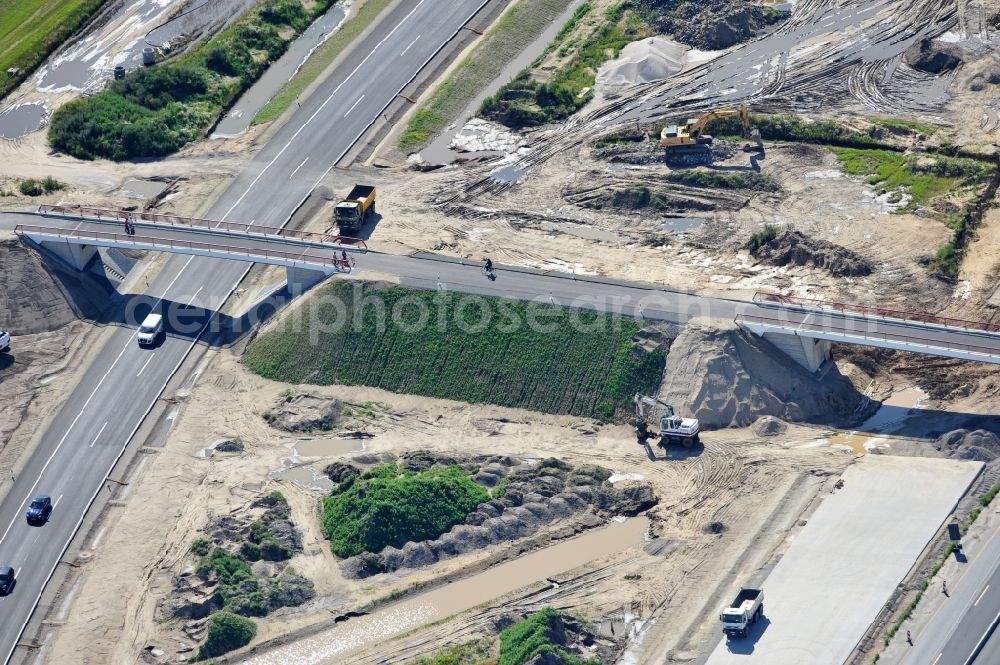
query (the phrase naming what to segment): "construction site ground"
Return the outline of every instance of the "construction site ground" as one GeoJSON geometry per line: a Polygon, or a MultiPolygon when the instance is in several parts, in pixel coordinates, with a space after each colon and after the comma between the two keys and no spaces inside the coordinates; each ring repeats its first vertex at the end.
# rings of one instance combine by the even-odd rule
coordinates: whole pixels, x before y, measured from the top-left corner
{"type": "MultiPolygon", "coordinates": [[[[598,148],[593,142],[606,127],[601,118],[574,123],[568,132],[542,128],[506,143],[547,153],[527,170],[500,174],[492,190],[478,185],[498,165],[473,160],[423,173],[389,150],[361,165],[332,171],[301,222],[313,231],[330,228],[333,200],[359,181],[378,186],[378,220],[365,230],[370,248],[396,252],[431,251],[504,263],[658,283],[666,287],[745,299],[759,288],[994,320],[1000,270],[1000,210],[988,209],[954,282],[931,276],[928,263],[953,234],[948,225],[926,213],[903,212],[862,177],[848,175],[825,146],[767,142],[765,158],[753,160],[735,144],[708,169],[715,174],[758,173],[775,181],[778,191],[723,190],[670,183],[658,149],[645,144],[598,148]],[[821,266],[771,265],[754,259],[746,248],[749,237],[769,223],[788,224],[812,238],[840,246],[874,266],[868,276],[835,277],[821,266]],[[627,193],[644,186],[668,202],[660,210],[635,206],[627,193]]],[[[556,457],[575,463],[594,463],[651,483],[661,502],[649,514],[652,540],[601,553],[577,569],[560,573],[558,588],[541,579],[512,594],[489,585],[467,587],[481,606],[397,640],[397,624],[358,638],[357,649],[336,656],[340,663],[396,661],[426,654],[459,640],[493,632],[497,616],[553,605],[570,610],[618,638],[630,634],[622,663],[687,661],[708,655],[718,642],[718,610],[747,579],[770,566],[815,524],[813,510],[850,497],[856,483],[847,474],[845,491],[830,496],[835,481],[862,456],[880,453],[906,458],[958,456],[936,442],[941,433],[975,422],[996,414],[1000,390],[993,367],[922,357],[837,349],[840,366],[867,398],[898,400],[881,413],[900,426],[893,435],[792,424],[775,436],[759,437],[751,427],[706,432],[702,449],[650,460],[627,426],[346,387],[309,389],[351,403],[389,405],[356,428],[374,433],[367,450],[392,454],[408,450],[556,457]]],[[[40,655],[46,663],[134,663],[146,647],[175,651],[193,645],[178,622],[158,622],[154,608],[171,591],[175,575],[196,565],[189,546],[209,520],[276,488],[287,496],[306,548],[291,564],[316,584],[317,599],[259,620],[258,641],[305,637],[349,610],[504,556],[519,557],[499,546],[380,580],[344,578],[319,529],[319,490],[307,487],[327,462],[356,456],[355,443],[317,434],[312,441],[330,450],[317,458],[295,457],[296,437],[270,428],[260,416],[287,387],[249,374],[238,361],[238,349],[213,350],[191,391],[178,393],[174,424],[163,446],[147,449],[140,477],[76,555],[82,573],[51,609],[55,637],[40,655]],[[203,456],[217,439],[233,437],[247,445],[241,454],[203,456]]],[[[131,164],[84,162],[50,152],[42,130],[0,146],[0,209],[22,209],[40,202],[135,207],[197,215],[246,162],[261,134],[254,127],[239,140],[203,140],[164,160],[131,164]],[[20,179],[50,175],[68,184],[64,190],[32,199],[16,192],[20,179]],[[157,179],[165,188],[153,197],[131,195],[122,186],[135,179],[157,179]]],[[[0,410],[0,473],[13,470],[69,390],[107,327],[86,317],[53,330],[17,336],[13,360],[0,359],[2,387],[18,397],[0,410]]],[[[858,33],[845,29],[845,39],[805,43],[782,67],[788,87],[762,110],[822,113],[864,127],[872,115],[927,115],[926,99],[871,96],[886,71],[867,67],[855,76],[832,68],[838,48],[849,48],[858,33]]],[[[973,89],[970,76],[993,65],[995,54],[982,52],[962,70],[940,77],[948,96],[934,107],[935,143],[986,146],[1000,139],[995,87],[973,89]]],[[[893,29],[945,20],[941,2],[906,5],[893,29]]],[[[956,34],[992,36],[979,3],[962,2],[956,34]]],[[[804,3],[792,20],[805,28],[824,22],[833,2],[804,3]]],[[[247,300],[280,278],[274,271],[259,268],[243,289],[247,300]]],[[[930,537],[930,517],[894,564],[912,563],[917,536],[930,537]]],[[[134,270],[150,275],[164,258],[149,256],[134,270]]],[[[607,97],[583,109],[585,114],[622,101],[607,97]]],[[[985,462],[1000,454],[999,448],[969,453],[985,462]]],[[[719,103],[718,94],[694,102],[702,108],[719,103]]],[[[990,463],[983,478],[997,479],[996,463],[990,463]]],[[[955,502],[953,487],[938,509],[955,502]]],[[[976,467],[960,465],[954,479],[976,467]]]]}

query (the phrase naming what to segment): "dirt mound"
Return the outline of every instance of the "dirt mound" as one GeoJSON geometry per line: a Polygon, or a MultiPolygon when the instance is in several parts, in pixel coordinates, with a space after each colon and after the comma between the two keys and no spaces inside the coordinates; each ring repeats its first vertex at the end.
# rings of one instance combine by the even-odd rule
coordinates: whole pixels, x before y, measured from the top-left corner
{"type": "Polygon", "coordinates": [[[929,73],[938,74],[953,70],[962,64],[961,50],[952,45],[929,39],[924,39],[909,48],[904,52],[904,61],[913,68],[929,73]]]}
{"type": "Polygon", "coordinates": [[[263,418],[275,428],[291,432],[327,431],[333,428],[339,419],[344,406],[339,400],[326,398],[306,393],[299,394],[287,394],[280,397],[274,409],[263,414],[263,418]]]}
{"type": "Polygon", "coordinates": [[[825,270],[834,277],[865,276],[872,274],[873,266],[868,260],[856,253],[843,247],[823,240],[811,238],[794,229],[786,229],[773,239],[757,248],[752,254],[757,260],[776,266],[792,265],[817,267],[825,270]]]}
{"type": "Polygon", "coordinates": [[[953,458],[990,462],[1000,456],[1000,437],[994,432],[983,429],[979,429],[972,431],[965,429],[956,429],[940,436],[935,443],[935,448],[953,458]]]}
{"type": "Polygon", "coordinates": [[[672,34],[678,41],[703,50],[715,50],[724,49],[747,40],[766,27],[785,20],[789,14],[760,7],[744,0],[706,0],[699,2],[680,2],[676,0],[639,0],[657,16],[652,21],[653,27],[660,32],[672,34]]]}
{"type": "Polygon", "coordinates": [[[16,336],[56,330],[76,319],[76,314],[67,301],[65,295],[51,275],[39,254],[15,239],[0,240],[0,329],[9,330],[16,336]]]}
{"type": "Polygon", "coordinates": [[[754,434],[759,437],[766,437],[777,436],[784,433],[787,429],[786,423],[779,419],[772,416],[765,416],[757,419],[752,427],[754,434]]]}
{"type": "Polygon", "coordinates": [[[848,417],[858,405],[861,397],[852,384],[833,368],[817,376],[807,372],[766,341],[736,328],[725,329],[690,323],[672,344],[660,390],[660,398],[672,405],[683,415],[699,418],[702,426],[712,428],[751,425],[759,416],[770,415],[789,421],[832,422],[848,417]]]}

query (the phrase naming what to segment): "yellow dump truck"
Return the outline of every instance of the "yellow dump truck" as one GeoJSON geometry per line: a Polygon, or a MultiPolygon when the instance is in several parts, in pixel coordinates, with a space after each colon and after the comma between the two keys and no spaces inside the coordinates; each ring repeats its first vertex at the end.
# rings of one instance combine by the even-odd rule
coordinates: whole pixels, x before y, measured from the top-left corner
{"type": "Polygon", "coordinates": [[[335,220],[341,232],[346,235],[360,231],[366,221],[375,211],[376,187],[366,185],[355,185],[347,197],[338,202],[335,208],[335,220]]]}

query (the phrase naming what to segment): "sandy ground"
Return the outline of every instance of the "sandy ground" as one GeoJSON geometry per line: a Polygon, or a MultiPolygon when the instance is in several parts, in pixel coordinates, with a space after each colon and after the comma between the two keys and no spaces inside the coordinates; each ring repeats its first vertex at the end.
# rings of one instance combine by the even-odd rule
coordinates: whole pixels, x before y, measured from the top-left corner
{"type": "MultiPolygon", "coordinates": [[[[690,619],[657,623],[647,639],[650,648],[683,648],[677,642],[686,634],[695,646],[713,631],[698,625],[704,605],[714,601],[713,590],[736,560],[762,564],[785,535],[781,530],[760,534],[761,525],[779,522],[790,528],[812,497],[853,459],[853,454],[825,445],[825,431],[794,427],[778,439],[759,440],[746,430],[728,430],[705,435],[705,450],[691,457],[650,461],[624,426],[602,426],[585,420],[416,397],[363,388],[327,387],[311,391],[353,403],[384,403],[369,420],[344,423],[351,429],[363,429],[376,435],[366,444],[369,451],[388,452],[425,448],[443,452],[557,456],[572,462],[594,462],[622,473],[637,474],[652,482],[662,501],[652,513],[654,530],[671,554],[645,555],[617,569],[612,577],[563,600],[595,620],[634,600],[646,609],[690,619]],[[655,588],[623,577],[630,574],[658,580],[655,588]]],[[[169,591],[172,576],[195,563],[187,547],[211,516],[226,512],[263,492],[280,489],[292,504],[293,520],[302,529],[305,551],[290,564],[316,583],[318,599],[300,608],[287,609],[260,621],[259,641],[330,618],[330,612],[346,611],[391,591],[466,567],[489,552],[452,559],[432,567],[365,581],[344,580],[318,529],[318,493],[276,476],[297,438],[270,428],[260,416],[287,386],[248,374],[230,351],[220,351],[190,394],[176,394],[182,405],[177,425],[165,448],[147,449],[140,483],[133,483],[121,506],[112,510],[98,543],[87,543],[77,555],[85,561],[84,574],[67,607],[59,612],[66,618],[46,656],[47,662],[130,662],[146,644],[168,649],[185,640],[179,622],[154,622],[155,603],[169,591]],[[244,453],[201,459],[197,453],[222,437],[238,437],[248,445],[244,453]]],[[[325,440],[341,459],[351,444],[329,437],[313,437],[311,443],[325,440]]],[[[297,459],[293,463],[310,462],[320,470],[327,460],[297,459]]]]}

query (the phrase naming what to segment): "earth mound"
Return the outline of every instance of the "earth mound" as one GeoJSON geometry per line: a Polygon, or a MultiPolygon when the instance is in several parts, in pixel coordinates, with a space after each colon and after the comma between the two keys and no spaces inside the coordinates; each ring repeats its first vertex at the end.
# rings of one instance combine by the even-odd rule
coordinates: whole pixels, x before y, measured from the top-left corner
{"type": "Polygon", "coordinates": [[[970,431],[966,429],[958,429],[946,433],[940,436],[935,443],[935,448],[953,458],[989,462],[1000,456],[1000,437],[994,432],[983,429],[970,431]]]}
{"type": "Polygon", "coordinates": [[[926,38],[907,49],[904,53],[904,61],[915,69],[929,73],[938,74],[953,70],[962,64],[961,50],[952,45],[926,38]]]}
{"type": "Polygon", "coordinates": [[[617,87],[650,82],[667,78],[681,71],[686,63],[687,48],[673,41],[657,37],[653,37],[627,44],[617,58],[602,65],[597,73],[596,82],[599,87],[617,87]]]}
{"type": "Polygon", "coordinates": [[[821,239],[813,239],[794,229],[786,229],[774,238],[758,247],[752,254],[757,260],[776,266],[796,265],[822,268],[835,277],[869,276],[873,271],[873,266],[867,259],[848,249],[821,239]]]}
{"type": "Polygon", "coordinates": [[[343,409],[343,405],[339,400],[326,398],[308,393],[287,394],[280,397],[274,409],[263,414],[263,418],[275,428],[290,432],[302,432],[325,431],[331,430],[337,422],[343,409]]]}
{"type": "Polygon", "coordinates": [[[723,49],[748,40],[764,29],[787,18],[789,14],[758,6],[744,0],[705,0],[701,2],[679,2],[675,0],[641,0],[641,4],[650,9],[657,16],[652,21],[653,28],[660,32],[671,34],[679,41],[702,50],[716,50],[723,49]]]}
{"type": "Polygon", "coordinates": [[[681,415],[699,418],[703,427],[711,428],[748,426],[761,416],[769,415],[788,421],[837,422],[849,417],[862,398],[851,382],[834,369],[815,375],[802,368],[767,341],[734,327],[725,329],[692,323],[685,328],[672,345],[659,393],[661,399],[675,407],[681,415]]]}

